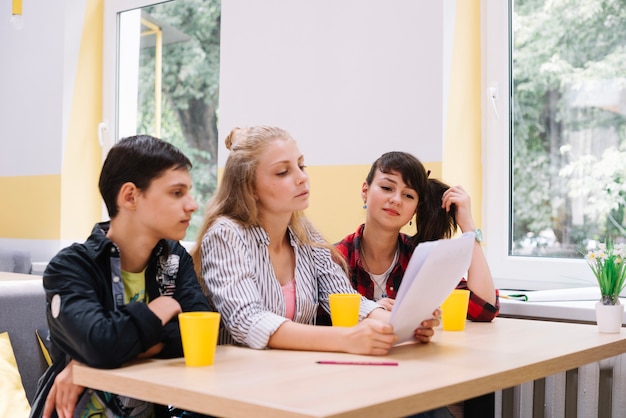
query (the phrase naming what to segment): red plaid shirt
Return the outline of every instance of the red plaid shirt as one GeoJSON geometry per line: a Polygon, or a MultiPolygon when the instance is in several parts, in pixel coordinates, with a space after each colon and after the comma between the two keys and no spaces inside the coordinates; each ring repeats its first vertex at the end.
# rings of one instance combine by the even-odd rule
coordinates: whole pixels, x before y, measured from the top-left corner
{"type": "MultiPolygon", "coordinates": [[[[361,294],[369,299],[373,299],[374,291],[374,284],[369,274],[365,270],[362,265],[360,249],[362,236],[365,224],[358,227],[356,232],[347,236],[341,241],[335,245],[337,249],[346,259],[349,269],[349,278],[354,288],[361,294]]],[[[408,235],[400,233],[398,237],[398,259],[390,274],[386,284],[386,293],[389,298],[395,299],[405,271],[414,248],[408,235]]],[[[468,310],[468,319],[474,321],[487,322],[492,320],[499,313],[499,293],[496,289],[496,307],[471,292],[468,310]]],[[[458,289],[467,289],[467,281],[463,277],[457,286],[458,289]]]]}

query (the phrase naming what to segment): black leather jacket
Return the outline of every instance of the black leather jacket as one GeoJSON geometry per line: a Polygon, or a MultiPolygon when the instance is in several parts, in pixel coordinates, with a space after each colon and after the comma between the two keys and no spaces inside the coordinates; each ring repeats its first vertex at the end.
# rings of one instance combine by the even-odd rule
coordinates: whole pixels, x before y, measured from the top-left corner
{"type": "MultiPolygon", "coordinates": [[[[123,305],[123,286],[120,273],[119,250],[115,244],[106,237],[109,222],[96,224],[88,240],[82,244],[76,243],[60,251],[50,262],[45,270],[43,280],[47,304],[46,310],[51,340],[51,352],[54,363],[40,380],[36,400],[45,402],[45,397],[54,378],[71,358],[97,368],[114,368],[134,359],[141,353],[161,341],[166,345],[157,357],[182,357],[182,348],[177,317],[163,327],[160,320],[144,303],[133,302],[123,305]]],[[[178,301],[183,311],[209,311],[210,307],[200,288],[190,255],[178,242],[161,240],[153,250],[145,272],[146,292],[151,301],[161,295],[169,295],[178,301]]]]}

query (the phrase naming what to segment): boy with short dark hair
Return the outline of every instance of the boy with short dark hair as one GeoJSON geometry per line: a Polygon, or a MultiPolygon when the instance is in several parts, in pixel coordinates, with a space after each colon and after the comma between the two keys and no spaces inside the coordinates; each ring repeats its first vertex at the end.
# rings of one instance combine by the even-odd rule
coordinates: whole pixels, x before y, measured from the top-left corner
{"type": "Polygon", "coordinates": [[[121,139],[108,153],[100,176],[99,187],[111,219],[96,225],[85,243],[72,245],[60,251],[48,264],[43,279],[47,302],[47,318],[50,330],[53,363],[41,379],[31,415],[53,416],[55,410],[60,418],[71,417],[75,411],[80,416],[92,416],[108,412],[120,416],[147,417],[169,416],[167,407],[80,387],[71,381],[71,363],[78,362],[94,367],[113,368],[135,359],[149,357],[177,357],[183,355],[177,314],[183,311],[209,311],[209,305],[199,286],[191,257],[178,241],[184,238],[192,214],[198,207],[191,195],[190,160],[171,144],[150,136],[143,135],[121,139]]]}

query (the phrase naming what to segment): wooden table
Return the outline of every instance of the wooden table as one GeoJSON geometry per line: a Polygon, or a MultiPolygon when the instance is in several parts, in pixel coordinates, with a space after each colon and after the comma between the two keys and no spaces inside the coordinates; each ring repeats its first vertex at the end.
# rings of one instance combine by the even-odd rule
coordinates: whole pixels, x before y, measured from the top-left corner
{"type": "Polygon", "coordinates": [[[4,281],[25,280],[32,280],[36,279],[40,280],[42,279],[42,275],[36,275],[20,273],[8,272],[0,271],[0,281],[4,281]]]}
{"type": "Polygon", "coordinates": [[[490,323],[468,323],[465,332],[447,332],[438,329],[431,344],[412,344],[395,347],[387,357],[373,357],[336,353],[260,350],[231,346],[218,346],[214,365],[200,368],[185,367],[183,359],[148,360],[111,370],[102,370],[81,366],[74,366],[74,381],[81,385],[222,417],[399,417],[445,405],[523,383],[626,352],[626,332],[615,334],[600,334],[595,325],[499,318],[490,323]],[[320,365],[318,360],[397,361],[399,366],[320,365]]]}

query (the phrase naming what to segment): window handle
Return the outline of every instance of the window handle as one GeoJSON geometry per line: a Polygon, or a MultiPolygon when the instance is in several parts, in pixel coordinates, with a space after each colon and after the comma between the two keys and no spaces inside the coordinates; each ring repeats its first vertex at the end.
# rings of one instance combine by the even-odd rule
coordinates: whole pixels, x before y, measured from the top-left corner
{"type": "Polygon", "coordinates": [[[498,118],[499,120],[499,113],[497,109],[496,101],[498,97],[498,89],[496,86],[492,86],[487,89],[487,91],[488,97],[493,107],[494,112],[497,120],[498,118]]]}
{"type": "Polygon", "coordinates": [[[104,145],[103,136],[107,130],[107,124],[104,122],[100,122],[97,127],[97,133],[99,144],[102,148],[104,145]]]}

